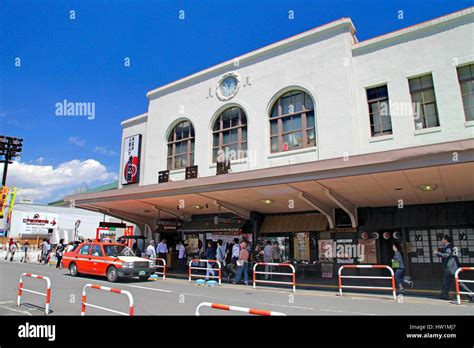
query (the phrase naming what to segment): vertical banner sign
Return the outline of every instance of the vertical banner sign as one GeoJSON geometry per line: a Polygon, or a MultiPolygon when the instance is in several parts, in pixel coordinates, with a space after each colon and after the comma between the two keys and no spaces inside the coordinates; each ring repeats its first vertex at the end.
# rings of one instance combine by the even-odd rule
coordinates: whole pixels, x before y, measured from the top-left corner
{"type": "Polygon", "coordinates": [[[8,212],[7,219],[7,223],[9,223],[11,219],[11,216],[12,212],[16,197],[17,192],[17,188],[16,187],[12,187],[12,189],[10,195],[9,207],[8,212]]]}
{"type": "Polygon", "coordinates": [[[123,158],[122,185],[138,183],[139,179],[140,160],[141,148],[141,135],[136,135],[129,137],[125,138],[123,158]]]}
{"type": "Polygon", "coordinates": [[[4,214],[3,213],[8,195],[9,191],[9,188],[5,186],[2,186],[1,194],[0,199],[0,218],[3,218],[4,214]]]}

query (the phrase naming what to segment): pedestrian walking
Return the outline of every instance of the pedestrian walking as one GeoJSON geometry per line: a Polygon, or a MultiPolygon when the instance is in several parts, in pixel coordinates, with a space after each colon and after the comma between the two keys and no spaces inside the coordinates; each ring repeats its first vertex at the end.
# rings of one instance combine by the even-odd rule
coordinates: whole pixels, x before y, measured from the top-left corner
{"type": "Polygon", "coordinates": [[[23,245],[22,249],[24,253],[23,258],[22,256],[21,262],[26,263],[28,262],[29,258],[29,252],[30,244],[28,240],[27,239],[23,245]]]}
{"type": "Polygon", "coordinates": [[[442,291],[441,289],[440,299],[445,300],[449,300],[449,292],[452,286],[454,279],[454,275],[456,271],[459,267],[459,262],[456,255],[454,253],[454,247],[452,243],[452,239],[449,235],[445,235],[442,240],[443,247],[436,250],[435,248],[434,253],[435,255],[442,258],[443,278],[442,291]]]}
{"type": "Polygon", "coordinates": [[[405,290],[403,286],[404,283],[407,283],[412,289],[413,285],[413,281],[408,281],[404,279],[405,271],[404,262],[403,257],[401,253],[401,247],[398,243],[394,243],[392,246],[392,250],[394,251],[394,255],[392,261],[392,269],[394,269],[395,273],[395,277],[397,288],[398,286],[398,291],[402,292],[405,290]]]}
{"type": "Polygon", "coordinates": [[[57,259],[56,269],[60,269],[61,267],[61,262],[63,255],[64,249],[65,251],[64,239],[60,239],[59,243],[58,244],[55,248],[55,255],[57,259]]]}
{"type": "Polygon", "coordinates": [[[155,241],[150,239],[149,244],[145,251],[145,254],[147,258],[153,261],[153,267],[156,263],[156,256],[157,256],[155,248],[155,241]]]}
{"type": "MultiPolygon", "coordinates": [[[[263,254],[264,262],[267,263],[271,263],[273,262],[272,253],[272,244],[270,240],[267,240],[266,244],[264,248],[263,254]]],[[[265,279],[267,280],[272,278],[271,271],[272,273],[272,266],[266,265],[265,266],[265,279]]]]}
{"type": "Polygon", "coordinates": [[[178,271],[183,273],[185,272],[187,257],[186,248],[183,240],[181,240],[178,247],[178,271]]]}
{"type": "Polygon", "coordinates": [[[245,285],[248,285],[248,267],[249,253],[247,249],[246,248],[247,246],[245,242],[240,243],[240,248],[239,257],[237,261],[236,260],[237,265],[237,269],[236,276],[233,282],[233,284],[237,284],[240,282],[242,275],[243,272],[244,276],[244,281],[245,285]]]}
{"type": "MultiPolygon", "coordinates": [[[[213,242],[209,240],[207,243],[207,247],[205,253],[205,259],[208,260],[216,260],[216,249],[213,242]]],[[[209,275],[215,276],[215,273],[213,269],[214,267],[214,263],[211,263],[207,262],[206,271],[206,280],[210,279],[209,278],[209,275]]]]}
{"type": "Polygon", "coordinates": [[[7,252],[5,256],[5,260],[7,260],[7,259],[10,254],[10,261],[11,263],[18,247],[17,243],[12,239],[14,238],[10,238],[7,249],[7,252]]]}
{"type": "Polygon", "coordinates": [[[160,243],[157,246],[156,251],[158,255],[158,258],[162,258],[166,260],[166,257],[168,252],[168,248],[166,243],[166,239],[162,239],[160,243]]]}

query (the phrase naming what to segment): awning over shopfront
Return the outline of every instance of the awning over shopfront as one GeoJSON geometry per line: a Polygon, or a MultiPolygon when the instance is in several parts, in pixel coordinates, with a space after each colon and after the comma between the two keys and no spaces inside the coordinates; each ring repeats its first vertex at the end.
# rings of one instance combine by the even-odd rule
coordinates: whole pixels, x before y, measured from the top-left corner
{"type": "MultiPolygon", "coordinates": [[[[218,214],[222,212],[232,213],[244,219],[249,219],[251,210],[263,214],[301,214],[313,211],[320,212],[326,219],[329,229],[335,228],[335,209],[342,209],[350,216],[352,228],[357,226],[357,207],[389,207],[474,200],[474,139],[372,153],[289,165],[165,183],[129,187],[113,190],[68,196],[64,199],[68,204],[73,200],[76,207],[96,211],[147,226],[153,232],[157,218],[166,219],[175,218],[188,221],[196,214],[218,214]],[[185,202],[185,208],[177,208],[180,201],[185,202]]],[[[212,227],[212,220],[208,226],[194,226],[186,230],[213,228],[222,230],[220,226],[212,227]]]]}
{"type": "Polygon", "coordinates": [[[300,232],[323,231],[327,230],[328,222],[325,216],[321,214],[299,214],[297,215],[285,215],[269,216],[265,217],[263,224],[260,229],[259,233],[270,233],[293,232],[300,232]]]}
{"type": "Polygon", "coordinates": [[[178,229],[179,232],[193,232],[197,233],[214,232],[240,232],[246,220],[242,219],[234,222],[228,223],[221,223],[215,224],[215,221],[212,219],[201,219],[197,220],[192,220],[184,223],[183,226],[178,229]]]}

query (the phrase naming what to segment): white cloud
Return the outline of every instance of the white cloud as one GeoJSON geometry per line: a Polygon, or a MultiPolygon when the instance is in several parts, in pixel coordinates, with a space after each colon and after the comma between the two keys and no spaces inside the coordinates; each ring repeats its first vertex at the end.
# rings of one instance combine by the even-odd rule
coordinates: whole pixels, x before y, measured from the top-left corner
{"type": "Polygon", "coordinates": [[[35,162],[39,164],[42,164],[44,160],[44,157],[40,157],[36,159],[35,162]]]}
{"type": "Polygon", "coordinates": [[[74,137],[69,137],[68,141],[69,143],[77,146],[82,147],[85,145],[86,141],[83,139],[79,137],[73,136],[74,137]]]}
{"type": "Polygon", "coordinates": [[[102,155],[113,157],[118,155],[118,152],[116,152],[112,150],[107,149],[106,147],[96,146],[94,150],[94,152],[102,155]]]}
{"type": "Polygon", "coordinates": [[[50,198],[62,198],[63,195],[75,192],[80,187],[86,185],[90,187],[97,186],[117,179],[117,174],[108,171],[106,167],[98,161],[91,159],[85,160],[73,160],[62,163],[55,167],[48,165],[38,165],[19,162],[15,162],[9,166],[8,177],[8,186],[14,186],[18,188],[18,197],[30,198],[39,201],[47,202],[53,200],[50,198]]]}

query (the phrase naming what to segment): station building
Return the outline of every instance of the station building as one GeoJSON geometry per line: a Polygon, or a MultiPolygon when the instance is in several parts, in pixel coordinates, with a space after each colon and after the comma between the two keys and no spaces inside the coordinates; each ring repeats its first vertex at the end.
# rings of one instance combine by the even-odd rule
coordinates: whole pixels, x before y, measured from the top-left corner
{"type": "Polygon", "coordinates": [[[136,223],[149,239],[165,237],[173,244],[182,238],[188,240],[189,253],[199,253],[203,242],[208,239],[229,241],[244,236],[254,245],[270,240],[279,242],[283,258],[302,264],[302,269],[319,277],[333,277],[341,263],[389,264],[392,256],[391,245],[395,239],[403,245],[407,273],[418,278],[431,277],[440,270],[440,259],[433,254],[445,233],[453,236],[463,264],[474,265],[474,27],[473,7],[361,42],[357,39],[353,22],[348,18],[342,18],[204,70],[148,92],[148,112],[123,121],[121,179],[118,189],[65,197],[78,207],[103,213],[136,223]],[[363,258],[349,253],[327,254],[330,245],[364,246],[363,258]]]}

